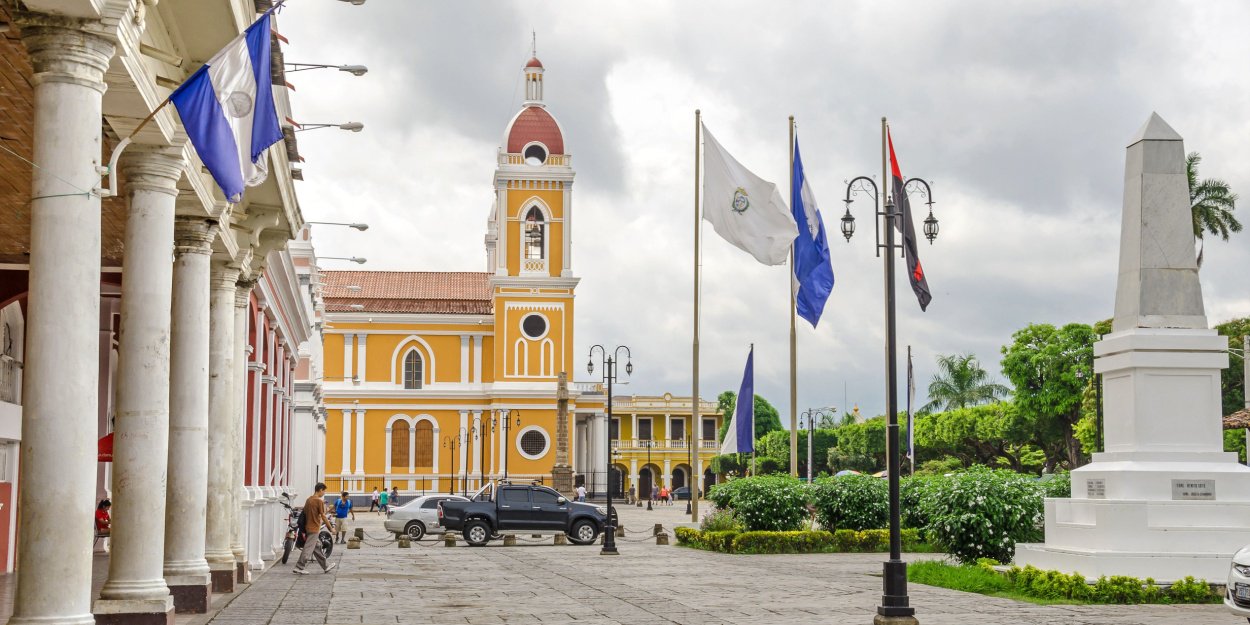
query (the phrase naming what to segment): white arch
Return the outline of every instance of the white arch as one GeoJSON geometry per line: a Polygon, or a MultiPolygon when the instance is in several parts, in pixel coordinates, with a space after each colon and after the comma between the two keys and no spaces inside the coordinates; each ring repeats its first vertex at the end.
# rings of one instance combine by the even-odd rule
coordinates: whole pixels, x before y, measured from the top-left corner
{"type": "Polygon", "coordinates": [[[528,342],[519,337],[514,344],[514,359],[513,376],[528,376],[528,342]]]}
{"type": "Polygon", "coordinates": [[[540,348],[540,375],[545,376],[554,376],[554,341],[549,337],[542,341],[540,348]]]}
{"type": "Polygon", "coordinates": [[[532,196],[520,203],[517,214],[512,217],[519,221],[524,221],[525,215],[531,207],[538,207],[544,218],[545,222],[549,224],[553,219],[553,212],[547,203],[537,196],[532,196]]]}
{"type": "Polygon", "coordinates": [[[423,339],[419,336],[414,334],[407,337],[400,341],[392,354],[391,361],[391,381],[401,388],[403,385],[402,372],[403,374],[401,353],[406,356],[406,347],[415,350],[416,346],[409,346],[413,341],[424,348],[423,359],[425,367],[428,371],[423,371],[423,377],[427,378],[426,384],[434,384],[436,364],[433,348],[423,339]]]}

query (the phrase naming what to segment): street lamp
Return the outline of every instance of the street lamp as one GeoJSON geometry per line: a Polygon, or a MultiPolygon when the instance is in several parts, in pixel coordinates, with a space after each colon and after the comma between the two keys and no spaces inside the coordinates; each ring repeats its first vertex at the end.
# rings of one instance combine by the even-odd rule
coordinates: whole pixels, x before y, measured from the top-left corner
{"type": "MultiPolygon", "coordinates": [[[[608,431],[611,427],[613,394],[612,386],[617,376],[616,368],[619,361],[620,350],[625,350],[627,361],[626,370],[627,376],[632,375],[632,356],[628,347],[623,345],[617,347],[610,356],[602,345],[596,344],[590,348],[587,370],[590,375],[594,370],[594,355],[596,348],[600,352],[603,378],[607,383],[607,409],[608,431]]],[[[615,512],[612,507],[611,486],[607,490],[607,522],[604,529],[604,540],[600,555],[619,555],[615,542],[615,512]]],[[[611,437],[609,435],[606,442],[607,475],[610,476],[612,457],[611,437]]]]}
{"type": "Polygon", "coordinates": [[[451,475],[449,486],[448,494],[454,494],[455,483],[457,480],[457,473],[454,465],[456,453],[456,448],[463,445],[465,434],[465,429],[461,428],[459,433],[452,435],[447,435],[443,437],[443,447],[449,450],[449,472],[451,475]]]}
{"type": "MultiPolygon", "coordinates": [[[[509,450],[510,412],[516,412],[516,426],[520,427],[522,423],[520,415],[521,410],[498,409],[499,416],[498,425],[504,434],[503,453],[502,461],[503,461],[504,482],[508,482],[508,466],[509,450]]],[[[497,424],[495,415],[492,415],[491,426],[494,433],[497,424]]]]}
{"type": "Polygon", "coordinates": [[[338,71],[350,73],[354,76],[362,76],[368,72],[368,67],[361,65],[338,65],[307,63],[285,63],[286,69],[285,71],[289,73],[314,69],[337,69],[338,71]]]}
{"type": "Polygon", "coordinates": [[[300,132],[317,129],[334,127],[343,130],[354,132],[360,132],[364,126],[361,122],[347,122],[339,124],[327,123],[301,124],[294,132],[300,132]]]}
{"type": "Polygon", "coordinates": [[[806,426],[808,431],[807,444],[807,480],[809,484],[812,482],[813,468],[813,442],[815,426],[817,418],[823,419],[827,417],[832,417],[836,412],[837,408],[810,408],[800,414],[801,419],[806,419],[806,426]]]}
{"type": "MultiPolygon", "coordinates": [[[[903,247],[895,243],[896,220],[903,216],[895,210],[897,203],[907,200],[880,193],[875,182],[868,176],[859,176],[847,183],[846,212],[841,221],[841,229],[848,243],[855,230],[855,221],[849,210],[853,196],[862,193],[872,196],[875,210],[878,205],[884,206],[882,210],[876,212],[876,252],[879,257],[884,248],[884,278],[886,330],[886,379],[887,453],[890,513],[890,559],[883,563],[883,596],[877,610],[878,618],[893,619],[915,623],[915,609],[910,606],[907,592],[906,565],[901,558],[899,483],[900,462],[897,390],[896,315],[894,279],[894,252],[903,247]],[[880,233],[884,226],[884,238],[880,233]]],[[[905,195],[913,184],[926,198],[930,211],[924,225],[925,236],[932,243],[938,232],[937,220],[932,215],[932,193],[929,183],[917,177],[904,181],[902,191],[905,195]]],[[[883,178],[887,176],[886,161],[887,123],[882,117],[883,178]]],[[[898,224],[905,229],[908,224],[898,224]]]]}
{"type": "Polygon", "coordinates": [[[365,231],[369,228],[368,224],[362,223],[333,222],[317,221],[306,221],[305,224],[334,225],[344,226],[355,229],[359,231],[365,231]]]}
{"type": "Polygon", "coordinates": [[[363,257],[338,257],[322,256],[318,256],[317,259],[320,260],[344,260],[352,262],[359,264],[363,264],[367,262],[367,259],[363,257]]]}
{"type": "Polygon", "coordinates": [[[653,510],[652,503],[652,495],[656,486],[656,482],[653,470],[651,468],[651,450],[656,442],[652,439],[647,439],[644,441],[640,441],[640,444],[647,448],[647,468],[651,482],[648,489],[648,495],[645,508],[649,511],[653,510]]]}

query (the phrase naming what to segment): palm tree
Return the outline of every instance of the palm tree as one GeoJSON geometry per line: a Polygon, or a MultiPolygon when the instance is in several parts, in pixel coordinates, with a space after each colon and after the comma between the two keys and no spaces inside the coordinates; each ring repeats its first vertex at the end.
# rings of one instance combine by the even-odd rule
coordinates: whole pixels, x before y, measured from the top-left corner
{"type": "Polygon", "coordinates": [[[939,370],[930,383],[928,389],[929,402],[920,410],[930,412],[939,409],[946,411],[996,401],[1001,397],[1010,393],[1010,389],[1002,384],[991,382],[988,374],[981,366],[975,354],[954,355],[938,355],[937,362],[939,370]]]}
{"type": "MultiPolygon", "coordinates": [[[[1205,232],[1220,236],[1224,241],[1228,241],[1230,232],[1240,232],[1243,227],[1233,214],[1238,196],[1232,192],[1227,182],[1217,179],[1198,180],[1198,167],[1202,157],[1196,152],[1191,152],[1186,159],[1186,163],[1192,215],[1194,236],[1202,243],[1205,232]]],[[[1198,253],[1198,266],[1202,264],[1204,244],[1198,253]]]]}

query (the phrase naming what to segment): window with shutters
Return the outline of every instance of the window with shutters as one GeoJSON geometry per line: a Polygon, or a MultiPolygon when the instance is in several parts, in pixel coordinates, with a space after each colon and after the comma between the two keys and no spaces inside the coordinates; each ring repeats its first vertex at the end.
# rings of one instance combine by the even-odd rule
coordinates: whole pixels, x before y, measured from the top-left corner
{"type": "Polygon", "coordinates": [[[424,420],[417,423],[414,428],[415,446],[415,455],[414,466],[418,468],[433,468],[433,424],[429,421],[424,420]]]}
{"type": "Polygon", "coordinates": [[[409,464],[410,432],[408,422],[401,420],[397,420],[392,426],[391,451],[391,466],[395,468],[398,472],[407,472],[409,464]]]}
{"type": "Polygon", "coordinates": [[[404,365],[404,389],[421,389],[423,380],[423,362],[421,356],[417,350],[413,349],[405,356],[404,365]]]}

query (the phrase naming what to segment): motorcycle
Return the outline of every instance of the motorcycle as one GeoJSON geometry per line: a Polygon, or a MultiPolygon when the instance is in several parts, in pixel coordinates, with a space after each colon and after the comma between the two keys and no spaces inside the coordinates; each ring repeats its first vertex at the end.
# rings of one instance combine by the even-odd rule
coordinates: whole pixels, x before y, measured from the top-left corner
{"type": "MultiPolygon", "coordinates": [[[[283,497],[288,501],[279,502],[288,510],[288,527],[284,539],[281,563],[286,564],[294,548],[303,548],[307,537],[307,533],[299,522],[301,508],[294,508],[290,503],[291,496],[287,493],[283,493],[283,497]]],[[[318,534],[323,554],[328,558],[332,553],[334,546],[333,534],[323,524],[318,534]]]]}

